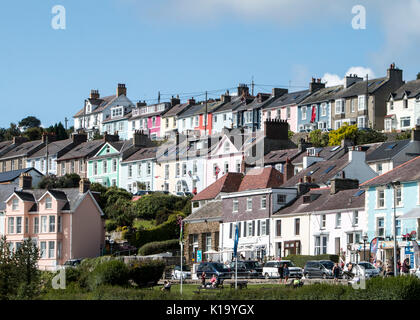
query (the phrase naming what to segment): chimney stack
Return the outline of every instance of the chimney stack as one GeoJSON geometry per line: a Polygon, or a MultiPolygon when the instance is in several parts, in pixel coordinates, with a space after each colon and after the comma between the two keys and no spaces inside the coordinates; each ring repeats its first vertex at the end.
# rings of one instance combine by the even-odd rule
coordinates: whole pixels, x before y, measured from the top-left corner
{"type": "Polygon", "coordinates": [[[178,98],[174,98],[173,95],[170,101],[172,107],[176,105],[180,104],[180,99],[178,98]]]}
{"type": "Polygon", "coordinates": [[[276,98],[288,93],[288,89],[278,88],[273,88],[272,91],[272,97],[276,98]]]}
{"type": "Polygon", "coordinates": [[[12,142],[13,140],[13,144],[20,144],[28,141],[29,140],[25,137],[19,136],[14,136],[12,142]]]}
{"type": "Polygon", "coordinates": [[[287,158],[285,163],[283,173],[284,171],[284,180],[287,181],[294,176],[294,166],[291,162],[289,158],[287,158]]]}
{"type": "Polygon", "coordinates": [[[148,104],[145,102],[140,101],[136,103],[136,107],[138,108],[139,107],[145,106],[148,104]]]}
{"type": "Polygon", "coordinates": [[[123,84],[119,83],[117,87],[117,91],[116,93],[117,97],[121,96],[122,95],[126,95],[126,88],[125,84],[123,84]]]}
{"type": "Polygon", "coordinates": [[[245,84],[239,84],[238,89],[237,87],[238,96],[249,96],[249,89],[247,85],[245,84]]]}
{"type": "Polygon", "coordinates": [[[319,79],[312,78],[311,83],[309,85],[309,89],[311,93],[317,91],[317,90],[325,88],[325,83],[321,83],[321,80],[319,79]]]}
{"type": "Polygon", "coordinates": [[[353,84],[357,82],[363,81],[363,78],[361,77],[359,77],[355,74],[351,74],[345,77],[344,85],[344,88],[348,88],[349,87],[353,84]]]}
{"type": "Polygon", "coordinates": [[[90,95],[90,99],[98,99],[100,98],[99,91],[97,90],[91,90],[90,95]]]}
{"type": "Polygon", "coordinates": [[[90,190],[90,187],[91,183],[89,179],[85,178],[81,178],[79,182],[79,192],[80,194],[84,194],[90,190]]]}
{"type": "Polygon", "coordinates": [[[395,67],[395,63],[392,63],[387,71],[387,78],[389,79],[396,80],[398,84],[403,82],[402,75],[402,70],[395,67]]]}
{"type": "Polygon", "coordinates": [[[118,134],[113,134],[115,135],[108,134],[105,130],[103,137],[103,141],[106,142],[114,142],[119,141],[119,137],[118,134]]]}
{"type": "Polygon", "coordinates": [[[190,99],[188,99],[188,104],[191,105],[195,105],[196,103],[195,99],[193,97],[190,99]]]}
{"type": "Polygon", "coordinates": [[[359,188],[359,181],[356,179],[336,178],[331,180],[330,185],[330,194],[335,194],[340,191],[345,190],[351,189],[355,189],[359,188]]]}
{"type": "Polygon", "coordinates": [[[22,189],[31,189],[32,187],[32,176],[28,173],[22,173],[19,177],[19,187],[22,189]]]}
{"type": "Polygon", "coordinates": [[[264,123],[264,135],[266,138],[278,140],[288,140],[288,135],[289,125],[287,121],[286,120],[276,119],[269,120],[267,119],[264,123]]]}
{"type": "Polygon", "coordinates": [[[222,94],[221,96],[221,100],[223,103],[230,102],[231,100],[231,96],[228,94],[222,94]]]}
{"type": "Polygon", "coordinates": [[[420,141],[420,125],[416,125],[414,129],[412,130],[411,135],[411,140],[414,141],[420,141]]]}
{"type": "Polygon", "coordinates": [[[87,141],[87,134],[85,133],[73,133],[72,136],[73,143],[74,145],[78,145],[87,141]]]}
{"type": "Polygon", "coordinates": [[[151,145],[151,142],[149,138],[144,132],[143,130],[136,130],[133,135],[133,142],[135,147],[147,147],[151,145]]]}

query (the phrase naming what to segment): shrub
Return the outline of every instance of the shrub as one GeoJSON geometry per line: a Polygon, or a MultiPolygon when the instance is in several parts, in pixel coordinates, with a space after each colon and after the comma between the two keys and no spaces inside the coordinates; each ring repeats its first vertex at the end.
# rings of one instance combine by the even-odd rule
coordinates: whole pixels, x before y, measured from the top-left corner
{"type": "Polygon", "coordinates": [[[143,256],[160,253],[165,252],[179,248],[179,239],[174,239],[172,240],[151,242],[144,245],[138,250],[138,254],[142,256],[143,256]]]}
{"type": "Polygon", "coordinates": [[[166,222],[160,225],[155,227],[148,230],[140,230],[133,233],[127,233],[126,239],[130,242],[130,244],[135,246],[140,247],[147,243],[157,241],[171,240],[172,239],[179,238],[179,233],[180,229],[177,220],[178,216],[185,217],[185,215],[181,212],[171,214],[166,222]]]}
{"type": "Polygon", "coordinates": [[[189,199],[185,197],[179,197],[172,195],[168,195],[160,193],[155,193],[142,196],[142,197],[133,203],[133,209],[137,217],[143,219],[155,219],[157,214],[160,210],[175,211],[181,211],[185,207],[186,203],[189,203],[189,199]]]}
{"type": "Polygon", "coordinates": [[[89,282],[91,289],[102,285],[113,285],[124,286],[128,284],[129,275],[129,271],[125,263],[119,260],[111,260],[109,261],[103,262],[97,265],[89,277],[89,282]]]}
{"type": "Polygon", "coordinates": [[[330,260],[334,262],[338,262],[339,260],[339,256],[337,255],[321,254],[323,255],[290,255],[284,258],[284,260],[290,260],[297,266],[303,268],[305,265],[307,261],[316,260],[330,260]]]}
{"type": "Polygon", "coordinates": [[[118,225],[115,220],[106,220],[105,224],[106,230],[107,232],[111,232],[117,229],[118,225]]]}
{"type": "Polygon", "coordinates": [[[134,281],[138,286],[142,286],[148,284],[149,282],[153,282],[155,284],[161,279],[165,268],[165,263],[160,260],[151,260],[147,261],[143,261],[137,262],[131,265],[129,270],[129,275],[130,279],[134,281]]]}

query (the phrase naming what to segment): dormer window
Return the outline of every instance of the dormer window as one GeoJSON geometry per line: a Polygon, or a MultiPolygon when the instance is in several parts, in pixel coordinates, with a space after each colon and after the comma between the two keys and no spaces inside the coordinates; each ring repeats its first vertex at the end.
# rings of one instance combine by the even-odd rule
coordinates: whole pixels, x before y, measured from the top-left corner
{"type": "Polygon", "coordinates": [[[119,117],[123,115],[123,107],[117,107],[119,108],[115,108],[111,109],[111,114],[112,118],[117,117],[119,117]]]}
{"type": "Polygon", "coordinates": [[[17,199],[13,199],[12,204],[12,209],[13,211],[17,211],[19,206],[19,200],[17,199]]]}
{"type": "Polygon", "coordinates": [[[52,201],[51,197],[46,197],[45,205],[46,209],[51,209],[52,207],[52,201]]]}

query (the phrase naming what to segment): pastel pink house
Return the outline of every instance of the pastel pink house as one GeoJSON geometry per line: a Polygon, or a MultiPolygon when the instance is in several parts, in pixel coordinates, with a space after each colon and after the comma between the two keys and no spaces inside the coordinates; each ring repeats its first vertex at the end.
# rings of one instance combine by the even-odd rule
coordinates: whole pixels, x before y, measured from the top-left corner
{"type": "Polygon", "coordinates": [[[67,260],[96,257],[100,255],[105,242],[104,215],[93,194],[89,189],[90,182],[82,179],[79,188],[57,189],[52,190],[23,188],[12,193],[5,202],[6,203],[4,232],[11,249],[16,250],[25,239],[30,239],[38,246],[41,256],[38,265],[40,270],[55,270],[67,260]]]}

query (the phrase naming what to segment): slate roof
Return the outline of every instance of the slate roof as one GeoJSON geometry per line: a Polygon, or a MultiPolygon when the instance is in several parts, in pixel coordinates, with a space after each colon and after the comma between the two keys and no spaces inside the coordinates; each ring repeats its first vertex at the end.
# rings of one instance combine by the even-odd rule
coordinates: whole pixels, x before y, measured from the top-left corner
{"type": "Polygon", "coordinates": [[[242,99],[247,101],[244,103],[235,110],[236,111],[251,110],[259,108],[264,108],[264,106],[268,104],[272,101],[273,101],[273,97],[268,93],[258,93],[256,97],[245,97],[242,99]]]}
{"type": "Polygon", "coordinates": [[[41,141],[43,140],[36,140],[34,141],[24,142],[24,143],[16,145],[17,146],[13,148],[8,152],[2,155],[1,158],[2,159],[12,158],[22,156],[26,156],[44,144],[45,143],[41,141]]]}
{"type": "MultiPolygon", "coordinates": [[[[206,107],[205,102],[199,104],[193,105],[189,108],[184,111],[179,117],[179,118],[183,118],[191,116],[204,114],[206,111],[206,107]]],[[[218,101],[214,102],[208,102],[207,105],[207,113],[212,113],[213,111],[214,110],[218,108],[222,102],[221,101],[218,101]]]]}
{"type": "MultiPolygon", "coordinates": [[[[328,146],[326,147],[314,147],[316,153],[320,155],[318,156],[326,160],[331,160],[339,158],[344,155],[347,151],[343,148],[340,146],[328,146]]],[[[297,156],[296,158],[292,160],[292,164],[296,165],[297,164],[302,164],[303,162],[303,157],[307,156],[307,151],[305,151],[297,156]]]]}
{"type": "Polygon", "coordinates": [[[215,219],[219,218],[221,221],[222,215],[222,201],[220,200],[214,200],[216,201],[211,201],[207,203],[196,211],[188,216],[188,217],[183,220],[186,222],[193,222],[194,220],[215,219]]]}
{"type": "Polygon", "coordinates": [[[5,149],[13,143],[11,140],[9,141],[4,141],[0,142],[0,152],[5,149]]]}
{"type": "MultiPolygon", "coordinates": [[[[68,139],[52,142],[48,144],[48,151],[49,155],[54,155],[58,153],[60,151],[71,145],[73,143],[73,139],[69,138],[71,139],[68,139]]],[[[30,159],[47,156],[46,155],[46,147],[43,147],[29,157],[27,158],[30,159]]]]}
{"type": "Polygon", "coordinates": [[[4,211],[6,209],[6,205],[4,201],[10,197],[10,196],[14,191],[16,187],[16,185],[6,184],[1,184],[0,187],[0,212],[4,211]]]}
{"type": "MultiPolygon", "coordinates": [[[[90,114],[95,114],[101,112],[117,98],[119,97],[115,95],[112,95],[110,96],[103,97],[99,99],[88,99],[91,103],[92,105],[97,106],[90,114]]],[[[73,117],[75,118],[79,116],[82,116],[84,112],[84,108],[81,109],[81,110],[76,113],[73,117]]]]}
{"type": "Polygon", "coordinates": [[[132,114],[132,112],[130,111],[124,115],[116,118],[112,118],[111,115],[107,115],[107,116],[102,122],[103,124],[110,123],[123,120],[127,120],[127,119],[131,118],[132,114]]]}
{"type": "Polygon", "coordinates": [[[191,106],[189,103],[186,103],[182,104],[178,104],[174,106],[168,110],[167,111],[163,116],[163,117],[176,116],[180,115],[181,113],[191,106]]]}
{"type": "Polygon", "coordinates": [[[339,86],[335,86],[323,88],[318,90],[299,103],[301,105],[311,104],[323,102],[333,100],[338,93],[339,95],[342,91],[343,93],[344,86],[340,85],[339,86]]]}
{"type": "Polygon", "coordinates": [[[330,194],[330,188],[319,188],[315,189],[312,189],[307,193],[297,198],[286,206],[277,211],[273,216],[277,216],[285,214],[320,212],[325,212],[335,210],[340,210],[364,208],[365,204],[365,193],[359,189],[351,189],[339,191],[335,194],[330,194]],[[310,199],[311,200],[305,203],[306,199],[310,199]]]}
{"type": "Polygon", "coordinates": [[[327,184],[330,180],[338,175],[345,167],[349,162],[349,153],[346,153],[345,155],[338,159],[316,162],[318,163],[314,163],[307,168],[302,170],[297,174],[292,177],[284,183],[283,187],[294,187],[302,179],[306,176],[311,176],[312,183],[319,184],[327,184]]]}
{"type": "Polygon", "coordinates": [[[266,104],[263,108],[264,110],[284,106],[295,104],[299,104],[300,102],[306,98],[311,94],[310,90],[303,90],[301,91],[287,93],[273,100],[267,105],[266,104]]]}
{"type": "MultiPolygon", "coordinates": [[[[116,149],[119,154],[121,154],[126,151],[128,150],[126,149],[133,147],[133,143],[132,138],[131,140],[117,141],[113,142],[115,141],[107,142],[115,149],[116,149]]],[[[106,155],[95,156],[90,158],[89,160],[96,160],[110,157],[115,155],[117,154],[104,154],[106,155]]],[[[100,147],[98,150],[99,151],[100,147]]]]}
{"type": "MultiPolygon", "coordinates": [[[[367,83],[365,79],[364,81],[356,82],[351,85],[340,93],[336,95],[335,99],[352,97],[355,96],[362,95],[366,94],[367,89],[366,88],[367,83]]],[[[384,78],[380,78],[369,80],[368,81],[368,93],[371,94],[373,93],[388,81],[388,77],[382,77],[384,78]]]]}
{"type": "Polygon", "coordinates": [[[227,102],[218,108],[214,111],[214,114],[216,114],[220,112],[234,111],[244,103],[245,102],[241,100],[241,96],[231,96],[231,101],[229,102],[227,102]]]}
{"type": "Polygon", "coordinates": [[[293,160],[302,153],[298,148],[292,148],[294,149],[275,150],[268,153],[264,158],[264,164],[274,164],[286,162],[286,161],[288,157],[291,161],[293,160]]]}
{"type": "Polygon", "coordinates": [[[250,190],[262,189],[269,188],[275,188],[280,187],[283,183],[283,174],[277,170],[271,167],[266,167],[264,168],[256,168],[249,170],[243,178],[239,187],[238,192],[250,190]]]}
{"type": "Polygon", "coordinates": [[[368,187],[387,184],[393,181],[407,182],[410,181],[420,181],[420,156],[412,159],[379,176],[367,181],[360,186],[363,187],[368,187]]]}
{"type": "Polygon", "coordinates": [[[148,148],[142,148],[138,150],[138,151],[134,153],[122,162],[123,163],[135,161],[138,161],[146,159],[156,158],[156,153],[158,149],[158,147],[152,147],[148,148]]]}
{"type": "Polygon", "coordinates": [[[228,172],[220,178],[199,193],[193,197],[192,201],[207,200],[214,199],[222,192],[227,193],[232,192],[236,192],[240,185],[243,178],[243,174],[241,173],[228,172]]]}
{"type": "Polygon", "coordinates": [[[82,143],[77,146],[62,156],[58,158],[58,161],[68,160],[72,159],[81,158],[92,156],[97,153],[98,150],[105,144],[104,140],[92,140],[94,141],[90,141],[82,143]]]}
{"type": "Polygon", "coordinates": [[[387,160],[390,160],[401,151],[405,148],[407,147],[410,142],[409,138],[406,140],[400,140],[388,142],[383,143],[373,151],[366,155],[366,161],[367,163],[371,162],[387,160]]]}
{"type": "Polygon", "coordinates": [[[30,167],[31,168],[20,169],[18,170],[8,171],[0,173],[0,183],[6,183],[14,180],[19,177],[22,173],[26,173],[32,170],[36,171],[37,172],[41,175],[43,174],[39,172],[39,171],[35,169],[30,167]]]}
{"type": "Polygon", "coordinates": [[[402,86],[394,92],[392,93],[391,94],[394,100],[399,100],[403,99],[404,95],[407,94],[408,98],[415,98],[419,96],[420,94],[420,80],[413,80],[415,81],[411,81],[407,82],[402,86]]]}

